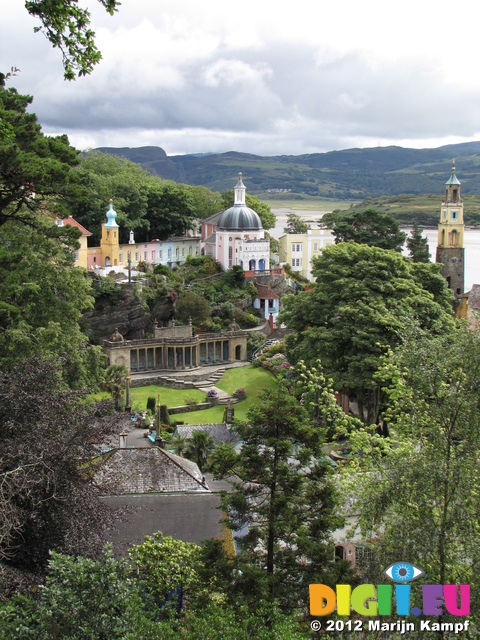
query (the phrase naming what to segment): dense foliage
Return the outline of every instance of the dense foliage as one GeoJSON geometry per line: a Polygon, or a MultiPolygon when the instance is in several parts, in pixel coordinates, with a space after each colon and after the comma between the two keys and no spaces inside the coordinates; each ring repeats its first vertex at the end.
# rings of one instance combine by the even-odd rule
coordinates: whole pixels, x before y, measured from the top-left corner
{"type": "Polygon", "coordinates": [[[332,376],[337,390],[345,392],[358,401],[360,417],[364,408],[368,411],[367,421],[373,422],[377,419],[381,403],[380,386],[373,377],[380,363],[380,357],[399,343],[399,331],[408,317],[417,317],[422,326],[439,335],[453,326],[453,322],[446,282],[439,274],[439,266],[431,264],[416,264],[394,251],[348,242],[326,247],[321,257],[314,259],[312,272],[317,283],[309,290],[284,299],[285,309],[280,319],[296,332],[287,337],[288,357],[293,364],[302,359],[310,365],[320,358],[328,376],[332,376]]]}
{"type": "Polygon", "coordinates": [[[61,363],[34,358],[19,362],[14,376],[3,372],[0,377],[0,562],[4,570],[3,590],[9,588],[29,572],[41,572],[45,569],[50,549],[75,554],[95,554],[103,545],[104,532],[110,521],[107,510],[99,500],[99,487],[93,484],[91,474],[81,465],[97,453],[95,445],[118,428],[115,417],[101,417],[109,407],[96,407],[86,404],[81,393],[70,391],[62,382],[61,363]]]}

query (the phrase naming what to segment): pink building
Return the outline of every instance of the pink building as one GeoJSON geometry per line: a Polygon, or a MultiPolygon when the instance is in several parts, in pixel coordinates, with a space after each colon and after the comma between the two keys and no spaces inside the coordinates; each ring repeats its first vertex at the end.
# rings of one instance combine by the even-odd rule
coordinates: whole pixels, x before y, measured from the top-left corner
{"type": "Polygon", "coordinates": [[[202,226],[202,235],[205,239],[205,253],[220,262],[224,270],[239,264],[246,271],[269,270],[270,246],[269,240],[265,239],[261,220],[257,213],[246,205],[245,198],[246,190],[240,173],[234,192],[234,205],[220,214],[222,215],[216,214],[205,220],[202,226]],[[219,215],[218,222],[214,219],[219,215]]]}

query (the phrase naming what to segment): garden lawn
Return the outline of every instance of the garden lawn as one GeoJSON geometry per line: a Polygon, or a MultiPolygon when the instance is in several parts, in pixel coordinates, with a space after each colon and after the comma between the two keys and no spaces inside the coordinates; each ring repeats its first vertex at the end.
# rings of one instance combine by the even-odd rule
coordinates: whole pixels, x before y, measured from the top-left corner
{"type": "MultiPolygon", "coordinates": [[[[148,397],[154,397],[157,404],[158,400],[158,394],[160,394],[160,404],[165,404],[169,407],[179,406],[186,404],[188,399],[194,399],[202,403],[205,399],[205,393],[197,389],[179,389],[169,388],[157,385],[148,385],[150,386],[135,387],[130,389],[130,403],[133,410],[146,410],[148,397]]],[[[110,394],[107,392],[103,392],[94,395],[94,399],[109,398],[110,394]]]]}
{"type": "MultiPolygon", "coordinates": [[[[277,388],[278,382],[270,372],[262,368],[256,368],[250,365],[226,370],[225,374],[216,386],[220,389],[232,395],[234,391],[243,387],[247,394],[247,399],[234,405],[235,413],[235,419],[246,420],[247,413],[251,406],[258,403],[260,394],[265,390],[277,388]]],[[[133,410],[142,410],[146,409],[148,397],[155,397],[156,403],[160,393],[160,404],[166,404],[168,408],[186,404],[188,399],[194,399],[202,403],[205,399],[205,393],[197,389],[176,389],[153,385],[130,388],[130,403],[133,410]]],[[[219,423],[223,421],[225,405],[218,405],[209,409],[177,414],[171,417],[186,424],[219,423]]],[[[111,396],[106,392],[94,394],[95,399],[107,398],[111,396]]]]}
{"type": "MultiPolygon", "coordinates": [[[[264,390],[277,388],[278,382],[270,372],[262,368],[257,368],[249,366],[227,369],[224,376],[217,382],[216,386],[220,389],[232,395],[234,391],[243,387],[247,394],[247,399],[234,405],[235,413],[235,419],[242,420],[246,420],[248,411],[250,407],[259,402],[259,397],[264,390]]],[[[220,405],[207,410],[203,410],[175,415],[174,418],[183,421],[187,424],[213,423],[222,422],[225,405],[220,405]]]]}

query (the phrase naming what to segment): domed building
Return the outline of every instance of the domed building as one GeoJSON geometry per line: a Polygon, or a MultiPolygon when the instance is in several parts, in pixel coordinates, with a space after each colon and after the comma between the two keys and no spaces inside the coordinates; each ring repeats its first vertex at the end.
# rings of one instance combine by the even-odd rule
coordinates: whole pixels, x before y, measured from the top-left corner
{"type": "Polygon", "coordinates": [[[263,271],[269,269],[270,243],[265,237],[261,219],[255,211],[247,206],[245,201],[246,189],[242,180],[242,174],[239,172],[239,178],[234,190],[234,205],[221,213],[212,232],[205,240],[205,253],[220,262],[224,271],[235,265],[241,265],[245,271],[263,271]]]}

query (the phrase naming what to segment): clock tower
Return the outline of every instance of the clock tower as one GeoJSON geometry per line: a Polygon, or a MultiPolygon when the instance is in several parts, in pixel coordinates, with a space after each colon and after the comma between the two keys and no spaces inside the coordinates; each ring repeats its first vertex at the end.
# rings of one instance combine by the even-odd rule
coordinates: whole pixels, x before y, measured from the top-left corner
{"type": "Polygon", "coordinates": [[[436,262],[442,264],[441,274],[446,278],[449,288],[453,291],[457,302],[464,291],[464,206],[461,198],[460,183],[455,174],[455,161],[453,161],[451,176],[446,183],[445,200],[441,206],[440,222],[438,226],[438,241],[436,255],[436,262]]]}

